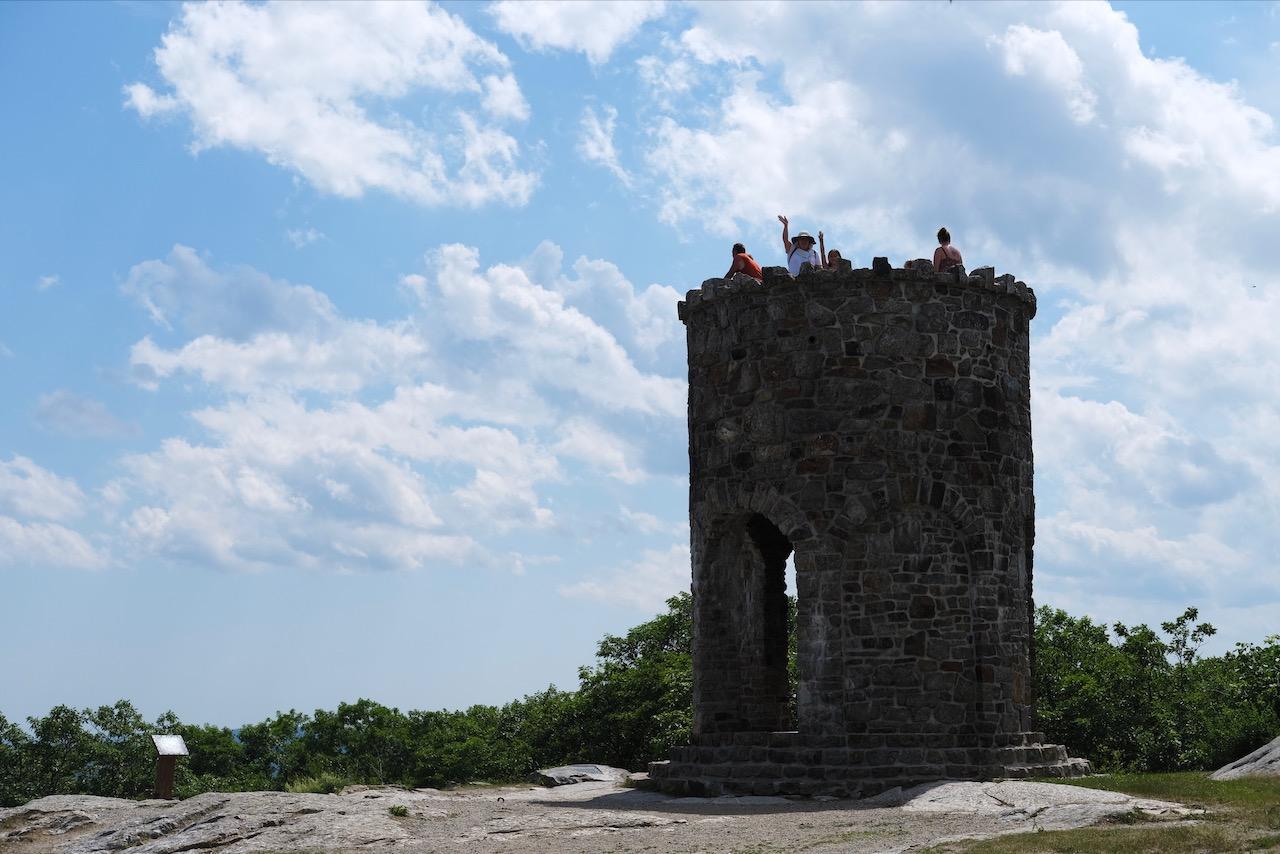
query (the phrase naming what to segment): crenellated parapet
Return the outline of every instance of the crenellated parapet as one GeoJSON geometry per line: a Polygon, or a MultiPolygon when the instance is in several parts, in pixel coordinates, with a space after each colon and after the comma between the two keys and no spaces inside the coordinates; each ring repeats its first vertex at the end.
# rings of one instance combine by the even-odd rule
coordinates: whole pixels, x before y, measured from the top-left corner
{"type": "MultiPolygon", "coordinates": [[[[1033,290],[1011,274],[996,275],[993,267],[981,267],[960,276],[950,272],[935,272],[929,262],[919,268],[909,269],[884,267],[879,271],[869,268],[834,270],[823,269],[806,272],[800,278],[818,293],[823,288],[834,290],[853,282],[867,283],[885,281],[933,282],[945,286],[962,285],[975,291],[999,296],[1006,295],[1021,299],[1029,306],[1029,316],[1034,318],[1036,311],[1036,298],[1033,290]]],[[[765,267],[763,282],[740,273],[731,278],[714,278],[705,280],[700,288],[688,291],[685,299],[676,305],[680,319],[687,322],[689,314],[703,304],[737,292],[761,292],[768,288],[792,285],[800,279],[792,278],[785,267],[765,267]]]]}

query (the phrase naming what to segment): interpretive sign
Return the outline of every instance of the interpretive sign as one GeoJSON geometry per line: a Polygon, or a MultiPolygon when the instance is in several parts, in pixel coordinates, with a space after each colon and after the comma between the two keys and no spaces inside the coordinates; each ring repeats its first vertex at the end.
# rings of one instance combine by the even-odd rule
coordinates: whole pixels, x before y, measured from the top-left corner
{"type": "Polygon", "coordinates": [[[188,756],[189,752],[181,735],[166,734],[164,735],[151,735],[158,755],[156,770],[154,797],[158,799],[172,799],[177,757],[188,756]]]}

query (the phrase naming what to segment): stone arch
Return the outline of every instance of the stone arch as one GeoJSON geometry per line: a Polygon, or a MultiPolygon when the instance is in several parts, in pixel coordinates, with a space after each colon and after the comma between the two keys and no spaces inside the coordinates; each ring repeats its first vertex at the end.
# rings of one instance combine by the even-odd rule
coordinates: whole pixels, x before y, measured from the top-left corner
{"type": "Polygon", "coordinates": [[[696,529],[693,572],[694,646],[693,670],[696,732],[771,732],[789,728],[791,706],[787,662],[788,610],[784,566],[794,547],[786,535],[763,514],[747,511],[714,515],[696,529]]]}
{"type": "Polygon", "coordinates": [[[794,544],[815,539],[815,532],[807,517],[795,503],[772,487],[764,484],[755,484],[750,487],[742,486],[731,494],[728,490],[703,494],[693,508],[692,519],[695,526],[706,526],[714,524],[716,520],[746,512],[761,514],[778,528],[794,544]]]}
{"type": "Polygon", "coordinates": [[[838,556],[824,552],[809,520],[793,501],[768,485],[758,484],[703,497],[692,513],[695,616],[695,732],[780,730],[795,727],[802,731],[834,731],[843,694],[838,651],[839,599],[823,594],[837,588],[838,556]],[[786,671],[787,609],[784,569],[786,556],[794,551],[796,569],[798,688],[794,706],[786,671]],[[776,703],[785,698],[785,709],[776,703]]]}
{"type": "Polygon", "coordinates": [[[961,493],[941,480],[923,478],[870,486],[847,498],[832,535],[845,541],[849,568],[863,597],[871,601],[867,611],[859,612],[854,601],[845,605],[861,615],[859,631],[848,638],[847,654],[853,680],[867,696],[865,702],[850,705],[864,710],[868,719],[853,725],[875,731],[877,711],[887,705],[922,729],[968,738],[997,728],[990,665],[999,634],[989,521],[966,501],[961,493]]]}
{"type": "Polygon", "coordinates": [[[859,526],[874,514],[896,507],[914,504],[931,507],[948,517],[973,545],[985,547],[987,528],[985,517],[973,509],[960,492],[940,480],[926,478],[902,482],[892,480],[880,486],[865,488],[849,496],[845,502],[839,520],[852,527],[859,526]]]}

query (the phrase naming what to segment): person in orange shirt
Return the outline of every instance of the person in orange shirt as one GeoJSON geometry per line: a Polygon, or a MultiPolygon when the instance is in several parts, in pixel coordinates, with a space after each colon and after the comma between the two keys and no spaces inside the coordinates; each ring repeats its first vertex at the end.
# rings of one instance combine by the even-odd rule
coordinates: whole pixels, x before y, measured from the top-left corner
{"type": "Polygon", "coordinates": [[[758,280],[763,281],[762,269],[752,256],[746,252],[745,247],[742,243],[735,243],[732,248],[733,261],[724,278],[730,278],[736,273],[741,272],[758,280]]]}

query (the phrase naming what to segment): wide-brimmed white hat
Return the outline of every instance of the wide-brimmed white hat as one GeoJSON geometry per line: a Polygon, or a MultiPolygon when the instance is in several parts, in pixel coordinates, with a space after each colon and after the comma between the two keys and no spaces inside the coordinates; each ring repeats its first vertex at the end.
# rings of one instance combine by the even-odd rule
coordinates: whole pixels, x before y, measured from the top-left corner
{"type": "Polygon", "coordinates": [[[808,239],[813,242],[817,242],[815,238],[807,232],[802,231],[790,239],[794,242],[802,239],[808,239]]]}

